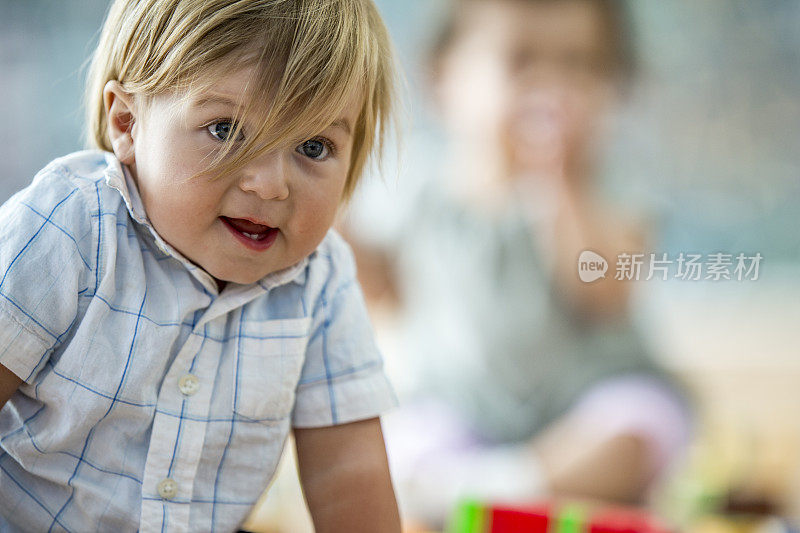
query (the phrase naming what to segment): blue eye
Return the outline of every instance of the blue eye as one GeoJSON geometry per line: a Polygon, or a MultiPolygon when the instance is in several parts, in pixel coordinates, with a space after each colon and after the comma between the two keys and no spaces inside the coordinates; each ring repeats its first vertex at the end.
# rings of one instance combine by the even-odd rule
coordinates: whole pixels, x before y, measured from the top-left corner
{"type": "MultiPolygon", "coordinates": [[[[221,121],[208,125],[207,129],[213,137],[222,142],[228,141],[234,129],[235,125],[233,122],[227,121],[221,121]]],[[[240,129],[237,140],[243,140],[244,137],[240,129]]]]}
{"type": "Polygon", "coordinates": [[[323,141],[315,139],[311,139],[304,142],[297,147],[296,151],[311,159],[319,161],[327,159],[331,151],[328,145],[323,141]]]}

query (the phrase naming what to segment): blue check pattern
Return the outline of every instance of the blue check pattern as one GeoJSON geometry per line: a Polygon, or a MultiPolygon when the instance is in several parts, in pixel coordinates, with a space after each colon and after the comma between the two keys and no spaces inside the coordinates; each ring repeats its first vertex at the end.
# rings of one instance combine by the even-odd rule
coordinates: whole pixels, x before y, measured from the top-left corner
{"type": "Polygon", "coordinates": [[[0,412],[0,531],[231,531],[239,527],[272,478],[290,428],[324,426],[373,417],[396,404],[396,398],[386,378],[355,273],[352,251],[333,229],[308,259],[250,285],[229,284],[220,294],[213,279],[166,243],[150,226],[131,176],[112,154],[88,150],[52,162],[25,188],[0,208],[0,363],[25,381],[0,412]]]}

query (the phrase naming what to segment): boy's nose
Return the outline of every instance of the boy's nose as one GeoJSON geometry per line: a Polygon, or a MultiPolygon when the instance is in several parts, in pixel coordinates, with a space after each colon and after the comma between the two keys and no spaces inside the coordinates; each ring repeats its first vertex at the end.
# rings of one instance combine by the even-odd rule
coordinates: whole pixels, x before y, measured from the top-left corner
{"type": "Polygon", "coordinates": [[[289,189],[287,172],[288,168],[283,154],[275,152],[261,155],[248,162],[242,170],[242,176],[239,181],[239,187],[246,192],[252,192],[265,200],[283,200],[289,197],[289,189]]]}

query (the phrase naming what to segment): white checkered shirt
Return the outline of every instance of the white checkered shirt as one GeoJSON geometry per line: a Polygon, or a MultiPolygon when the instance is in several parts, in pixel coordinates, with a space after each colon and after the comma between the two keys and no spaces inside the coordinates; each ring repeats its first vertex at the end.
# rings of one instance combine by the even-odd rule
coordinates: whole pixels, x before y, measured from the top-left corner
{"type": "Polygon", "coordinates": [[[322,426],[374,417],[397,403],[373,338],[349,246],[332,230],[308,259],[248,286],[230,283],[220,294],[213,279],[164,242],[148,223],[135,186],[114,155],[90,150],[54,161],[0,209],[0,362],[25,381],[0,412],[0,530],[45,531],[228,531],[237,529],[272,478],[290,428],[322,426]]]}

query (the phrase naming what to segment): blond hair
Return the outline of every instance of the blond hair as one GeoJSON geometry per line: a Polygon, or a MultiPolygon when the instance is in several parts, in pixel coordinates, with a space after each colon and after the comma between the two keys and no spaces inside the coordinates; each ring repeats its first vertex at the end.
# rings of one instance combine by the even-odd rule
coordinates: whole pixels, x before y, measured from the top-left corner
{"type": "Polygon", "coordinates": [[[355,95],[363,95],[359,117],[353,129],[353,146],[343,199],[349,199],[372,153],[382,152],[390,125],[393,121],[396,73],[388,34],[372,0],[115,0],[109,11],[90,68],[86,91],[89,144],[112,152],[102,92],[108,80],[118,80],[126,91],[144,99],[171,90],[185,90],[187,97],[197,95],[233,68],[254,66],[256,74],[247,87],[245,102],[236,115],[252,117],[264,127],[236,145],[238,122],[225,146],[209,165],[208,170],[224,175],[237,169],[255,157],[290,140],[300,141],[329,127],[355,95]]]}

